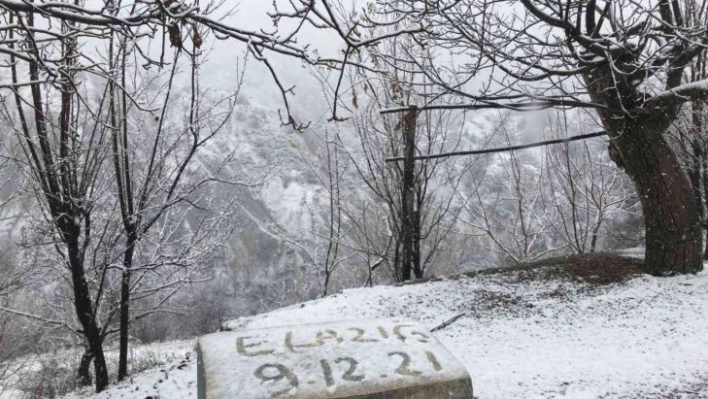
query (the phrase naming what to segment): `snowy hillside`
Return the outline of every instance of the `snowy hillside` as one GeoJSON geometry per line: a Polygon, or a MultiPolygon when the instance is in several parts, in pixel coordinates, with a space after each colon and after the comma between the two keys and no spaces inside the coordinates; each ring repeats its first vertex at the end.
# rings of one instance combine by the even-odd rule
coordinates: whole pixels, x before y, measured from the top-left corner
{"type": "MultiPolygon", "coordinates": [[[[407,317],[433,328],[459,314],[463,316],[434,335],[459,358],[471,374],[476,396],[480,398],[708,398],[708,323],[704,320],[708,310],[708,273],[670,278],[635,277],[624,282],[603,284],[605,275],[584,275],[587,281],[558,269],[545,267],[537,270],[482,274],[404,286],[385,286],[348,290],[333,296],[226,323],[230,329],[239,329],[366,318],[407,317]]],[[[136,375],[131,382],[112,387],[100,395],[88,396],[88,391],[78,393],[68,398],[90,397],[94,399],[155,397],[176,399],[196,397],[196,367],[193,353],[188,359],[177,359],[165,366],[136,375]]]]}

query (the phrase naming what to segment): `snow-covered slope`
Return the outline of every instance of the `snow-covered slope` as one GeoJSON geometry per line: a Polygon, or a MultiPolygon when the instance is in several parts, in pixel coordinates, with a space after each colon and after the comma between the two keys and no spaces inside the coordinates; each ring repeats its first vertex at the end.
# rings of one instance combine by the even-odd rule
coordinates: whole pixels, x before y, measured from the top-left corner
{"type": "MultiPolygon", "coordinates": [[[[387,286],[349,290],[329,297],[226,323],[229,328],[238,329],[364,318],[404,317],[419,321],[431,328],[461,313],[463,317],[435,334],[442,343],[461,360],[471,374],[476,394],[479,398],[708,398],[708,322],[704,319],[708,311],[708,273],[670,278],[639,277],[622,284],[599,286],[563,280],[546,281],[524,278],[517,272],[458,278],[399,287],[387,286]]],[[[196,397],[194,359],[192,355],[182,369],[177,369],[178,363],[168,365],[166,372],[150,371],[134,376],[132,382],[113,387],[100,395],[89,396],[84,392],[70,397],[113,398],[144,398],[149,394],[175,399],[196,397]]]]}

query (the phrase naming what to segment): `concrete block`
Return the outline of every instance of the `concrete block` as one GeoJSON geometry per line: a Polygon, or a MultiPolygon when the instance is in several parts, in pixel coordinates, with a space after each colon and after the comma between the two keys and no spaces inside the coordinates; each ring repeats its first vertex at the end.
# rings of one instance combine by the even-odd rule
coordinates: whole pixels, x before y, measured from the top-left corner
{"type": "Polygon", "coordinates": [[[412,321],[391,319],[347,321],[216,333],[200,337],[198,344],[198,390],[200,399],[306,398],[317,399],[342,398],[400,399],[469,399],[473,399],[471,379],[465,367],[423,327],[412,321]]]}

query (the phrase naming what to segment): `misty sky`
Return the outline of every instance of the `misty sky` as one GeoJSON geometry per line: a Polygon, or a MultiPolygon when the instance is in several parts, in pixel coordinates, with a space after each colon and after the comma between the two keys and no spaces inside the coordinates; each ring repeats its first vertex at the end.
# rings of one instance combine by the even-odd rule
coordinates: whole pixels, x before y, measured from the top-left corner
{"type": "MultiPolygon", "coordinates": [[[[272,60],[280,78],[286,86],[296,85],[293,107],[297,110],[299,103],[306,98],[310,104],[302,109],[308,111],[307,118],[315,118],[317,114],[326,112],[327,104],[324,100],[315,105],[311,103],[313,99],[321,99],[319,83],[312,77],[308,68],[304,68],[302,61],[271,53],[267,56],[272,60]]],[[[235,67],[237,60],[242,60],[246,52],[245,44],[232,40],[216,40],[212,37],[209,42],[213,48],[202,70],[203,83],[207,86],[215,88],[231,87],[235,85],[235,67]]],[[[249,56],[243,95],[268,103],[260,105],[282,108],[280,93],[264,66],[249,56]]],[[[262,29],[271,33],[274,28],[272,20],[268,15],[274,9],[271,1],[257,0],[243,0],[234,9],[234,14],[225,20],[231,25],[254,31],[262,29]]],[[[298,45],[309,44],[323,55],[331,54],[341,48],[341,40],[332,32],[323,31],[305,27],[298,35],[298,45]]],[[[284,35],[295,25],[291,23],[281,23],[279,32],[284,35]]],[[[224,6],[220,11],[222,15],[228,8],[224,6]]]]}

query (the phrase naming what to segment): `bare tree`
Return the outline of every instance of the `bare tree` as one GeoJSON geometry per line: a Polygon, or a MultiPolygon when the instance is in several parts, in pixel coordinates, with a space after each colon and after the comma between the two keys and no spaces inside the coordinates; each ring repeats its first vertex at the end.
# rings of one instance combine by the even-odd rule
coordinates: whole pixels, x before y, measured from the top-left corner
{"type": "MultiPolygon", "coordinates": [[[[700,100],[706,93],[705,80],[685,85],[685,73],[691,62],[703,53],[708,39],[704,27],[686,15],[686,7],[677,0],[638,1],[634,0],[598,1],[522,0],[514,4],[482,0],[465,0],[449,2],[413,1],[375,1],[359,13],[337,12],[336,1],[298,0],[282,16],[307,21],[316,26],[329,28],[340,36],[345,46],[345,54],[374,53],[394,68],[404,60],[407,70],[415,69],[442,96],[452,96],[456,107],[525,110],[553,107],[582,107],[596,110],[603,126],[612,139],[611,150],[636,185],[646,224],[645,272],[657,275],[698,272],[702,269],[701,232],[698,222],[698,207],[689,181],[666,137],[667,131],[685,102],[700,100]],[[402,36],[412,37],[417,47],[432,49],[445,56],[423,56],[413,46],[409,53],[389,54],[377,44],[402,36]],[[395,27],[385,35],[374,29],[380,26],[395,27]]],[[[698,9],[706,8],[703,1],[698,9]]]]}
{"type": "MultiPolygon", "coordinates": [[[[567,143],[544,148],[543,174],[539,186],[545,187],[543,202],[544,213],[550,214],[551,225],[556,237],[565,242],[573,253],[594,252],[600,248],[600,239],[607,236],[605,228],[610,219],[636,201],[636,197],[628,185],[628,180],[617,166],[609,164],[610,160],[605,153],[601,152],[603,142],[596,139],[575,143],[567,143]]],[[[576,118],[570,119],[567,111],[550,122],[550,134],[555,137],[566,137],[571,134],[569,124],[580,126],[580,131],[587,125],[594,126],[592,122],[584,119],[582,114],[576,114],[576,118]]]]}
{"type": "Polygon", "coordinates": [[[11,0],[0,0],[0,9],[4,10],[5,21],[0,38],[0,53],[13,58],[17,62],[34,66],[34,72],[28,77],[21,77],[18,81],[0,82],[0,88],[11,89],[29,86],[41,82],[49,83],[71,81],[76,71],[84,71],[106,77],[111,74],[105,64],[98,61],[96,55],[86,51],[79,43],[86,40],[108,41],[112,37],[127,40],[143,67],[163,67],[169,63],[169,47],[181,49],[187,41],[199,48],[207,38],[201,37],[205,31],[212,32],[217,39],[232,40],[244,44],[257,61],[265,65],[281,94],[286,113],[281,118],[283,124],[299,130],[307,127],[308,123],[297,121],[291,113],[290,100],[294,87],[287,86],[278,76],[273,59],[274,55],[297,59],[308,65],[317,65],[329,68],[338,68],[344,63],[337,57],[323,57],[308,46],[298,44],[297,35],[303,28],[302,23],[286,32],[276,26],[281,17],[275,11],[272,16],[276,28],[272,31],[244,29],[222,22],[232,16],[233,10],[223,10],[224,1],[190,2],[177,1],[166,4],[143,0],[118,3],[112,0],[105,0],[100,8],[78,3],[60,3],[42,0],[30,4],[11,0]],[[58,57],[56,53],[65,43],[74,43],[70,46],[73,56],[68,65],[66,58],[58,57]],[[160,38],[158,54],[151,50],[148,37],[160,38]]]}
{"type": "Polygon", "coordinates": [[[303,266],[312,270],[317,276],[322,275],[322,297],[326,296],[331,291],[334,272],[343,267],[351,256],[343,254],[343,247],[350,246],[345,243],[348,235],[345,225],[345,218],[342,201],[342,180],[347,168],[343,158],[342,144],[339,135],[339,126],[335,125],[333,131],[326,127],[323,135],[311,131],[322,145],[326,163],[322,168],[321,159],[310,160],[310,155],[297,148],[299,153],[310,172],[325,191],[327,207],[323,217],[319,216],[322,212],[307,203],[303,204],[309,214],[310,227],[295,238],[273,226],[273,231],[285,242],[298,249],[304,258],[303,266]]]}
{"type": "MultiPolygon", "coordinates": [[[[435,179],[444,176],[443,160],[432,160],[413,163],[413,156],[437,152],[456,146],[453,131],[459,131],[463,122],[454,115],[444,112],[420,113],[413,107],[403,117],[378,115],[378,109],[394,105],[403,106],[427,101],[425,95],[411,91],[410,75],[402,73],[390,78],[385,76],[357,77],[353,83],[353,122],[362,147],[358,151],[350,150],[350,155],[357,172],[374,194],[388,210],[386,250],[379,254],[385,259],[393,269],[392,275],[397,282],[423,277],[435,260],[438,248],[454,224],[457,215],[450,206],[454,197],[449,191],[435,193],[435,179]],[[386,158],[404,155],[408,151],[408,163],[387,163],[386,158]],[[363,159],[357,158],[359,153],[363,154],[363,159]]],[[[359,227],[367,226],[360,222],[359,227]]]]}
{"type": "MultiPolygon", "coordinates": [[[[121,40],[109,44],[108,64],[112,73],[104,80],[73,76],[57,88],[39,80],[31,84],[29,94],[22,86],[18,62],[11,65],[14,103],[3,102],[6,118],[20,138],[37,200],[45,220],[35,225],[38,240],[48,240],[56,250],[54,256],[44,254],[51,265],[53,256],[68,269],[73,292],[71,299],[81,328],[73,328],[83,334],[86,350],[78,370],[80,381],[90,382],[89,366],[93,361],[98,391],[106,386],[108,378],[102,344],[109,334],[120,332],[119,378],[127,374],[128,323],[160,310],[181,286],[195,279],[210,255],[231,232],[229,217],[235,199],[219,205],[226,212],[216,217],[209,214],[213,199],[213,186],[224,183],[221,173],[231,160],[227,157],[222,164],[194,167],[195,157],[225,125],[233,109],[234,97],[210,104],[208,113],[202,111],[203,96],[198,85],[196,46],[189,59],[191,82],[184,98],[173,100],[171,95],[179,65],[180,47],[176,50],[162,90],[151,90],[145,85],[159,81],[163,77],[143,75],[134,70],[128,75],[128,44],[121,40]],[[185,124],[174,124],[175,116],[166,115],[169,109],[177,111],[182,104],[186,106],[185,124]],[[150,306],[131,312],[129,306],[134,301],[146,302],[148,298],[157,298],[150,306]],[[160,104],[158,117],[138,104],[160,104]],[[95,92],[80,90],[79,82],[89,82],[98,87],[95,92]],[[120,274],[119,292],[114,291],[113,278],[120,274]],[[53,106],[58,96],[59,107],[53,106]]],[[[71,63],[73,45],[66,45],[61,54],[71,63]]],[[[30,75],[37,74],[37,67],[32,60],[29,66],[30,75]]]]}
{"type": "MultiPolygon", "coordinates": [[[[198,69],[203,56],[200,40],[207,35],[194,27],[191,50],[186,50],[185,45],[176,49],[154,132],[147,135],[153,141],[130,139],[133,135],[145,137],[147,132],[141,131],[140,124],[131,123],[130,113],[138,113],[141,109],[132,106],[129,97],[137,98],[142,86],[135,87],[135,94],[131,96],[127,93],[128,88],[135,84],[128,81],[129,67],[130,52],[127,39],[111,40],[111,50],[109,54],[110,70],[118,71],[119,75],[108,81],[108,108],[104,125],[107,129],[105,134],[111,138],[116,195],[120,210],[123,237],[120,312],[120,339],[118,381],[127,376],[127,362],[130,320],[136,316],[130,313],[131,294],[137,289],[131,281],[137,250],[142,241],[147,239],[151,229],[163,229],[165,216],[174,216],[172,208],[188,204],[187,209],[199,210],[206,205],[196,195],[210,184],[220,184],[218,169],[224,165],[211,165],[202,178],[194,179],[194,172],[189,169],[198,154],[226,125],[231,116],[243,77],[243,70],[236,69],[237,86],[236,91],[231,97],[218,100],[218,104],[209,104],[210,110],[203,110],[204,95],[199,86],[199,76],[198,69]],[[183,104],[173,101],[173,84],[182,50],[188,54],[189,88],[186,92],[187,100],[183,104]],[[170,132],[168,111],[179,105],[186,105],[186,123],[182,132],[170,132]],[[147,145],[148,151],[138,151],[139,146],[147,145]]],[[[225,224],[223,232],[216,232],[215,226],[223,224],[219,222],[196,226],[220,238],[207,245],[211,251],[222,240],[229,235],[230,229],[225,224]]],[[[162,260],[166,265],[173,261],[183,263],[194,255],[162,260]]],[[[180,209],[178,219],[187,215],[180,209]]],[[[198,237],[200,232],[192,231],[193,237],[198,237]]],[[[133,71],[133,80],[138,75],[133,71]]]]}
{"type": "MultiPolygon", "coordinates": [[[[498,156],[478,155],[461,178],[469,181],[456,196],[467,212],[460,220],[465,227],[461,232],[472,237],[482,237],[490,250],[515,264],[521,264],[554,254],[596,252],[610,236],[607,226],[615,215],[628,209],[636,201],[627,179],[618,167],[610,164],[610,159],[597,149],[603,149],[603,141],[596,139],[580,142],[567,142],[543,147],[503,152],[498,156]]],[[[592,120],[570,119],[567,113],[552,113],[536,125],[551,137],[566,137],[578,133],[568,125],[578,126],[581,132],[584,125],[593,125],[592,120]]],[[[499,144],[498,135],[505,146],[514,146],[526,133],[526,129],[519,131],[514,128],[522,124],[511,112],[505,112],[497,125],[483,141],[499,144]]]]}
{"type": "MultiPolygon", "coordinates": [[[[693,190],[693,194],[698,204],[698,213],[703,226],[703,230],[708,230],[708,224],[706,224],[706,213],[704,209],[707,186],[706,184],[708,176],[706,172],[708,164],[708,153],[707,148],[708,136],[705,131],[706,121],[705,99],[694,99],[690,107],[677,118],[671,131],[672,144],[678,153],[686,171],[693,190]]],[[[701,24],[708,14],[706,6],[695,0],[683,0],[682,4],[686,13],[686,17],[692,25],[696,26],[701,24]]],[[[689,82],[698,82],[708,79],[708,72],[706,68],[706,53],[701,53],[691,61],[689,70],[686,75],[689,82]]],[[[708,259],[708,245],[705,245],[704,259],[708,259]]]]}
{"type": "MultiPolygon", "coordinates": [[[[544,211],[544,190],[541,183],[542,165],[530,151],[512,151],[498,155],[495,160],[487,160],[487,165],[476,158],[468,168],[468,172],[460,178],[472,182],[455,194],[457,199],[465,209],[467,216],[460,219],[465,234],[473,236],[485,236],[489,242],[488,249],[516,265],[535,260],[566,248],[566,243],[559,244],[554,243],[551,237],[553,230],[552,224],[553,216],[544,211]]],[[[510,113],[506,113],[501,118],[491,135],[500,137],[505,146],[511,146],[519,138],[510,119],[510,113]]]]}
{"type": "MultiPolygon", "coordinates": [[[[0,275],[2,275],[0,282],[0,381],[9,381],[12,374],[16,373],[13,366],[8,361],[15,357],[20,353],[18,350],[20,346],[16,340],[15,335],[11,329],[12,315],[4,311],[9,305],[16,292],[22,287],[23,272],[17,268],[13,261],[3,253],[0,259],[0,275]]],[[[5,387],[0,384],[0,395],[5,387]]]]}
{"type": "Polygon", "coordinates": [[[72,82],[76,73],[76,39],[65,32],[71,30],[72,22],[63,22],[60,33],[62,46],[60,53],[63,59],[64,79],[59,79],[56,88],[43,84],[40,78],[40,60],[35,56],[41,53],[34,12],[25,18],[9,13],[4,18],[9,25],[22,26],[32,57],[26,59],[28,68],[30,93],[26,98],[21,91],[25,82],[21,76],[23,72],[18,65],[23,58],[14,50],[17,42],[14,29],[9,32],[10,65],[16,115],[19,120],[17,131],[23,139],[23,147],[35,182],[37,200],[42,206],[53,238],[57,243],[57,254],[66,264],[71,273],[71,283],[74,293],[75,310],[90,351],[95,358],[96,387],[99,391],[109,383],[105,359],[102,348],[102,331],[97,319],[96,308],[92,300],[84,262],[90,244],[91,214],[96,193],[91,182],[96,181],[100,168],[91,168],[84,172],[83,165],[94,163],[105,156],[105,149],[98,145],[91,148],[84,148],[76,128],[79,123],[75,110],[83,105],[76,101],[76,88],[72,82]],[[58,117],[47,106],[51,101],[50,92],[59,98],[58,117]],[[25,103],[31,104],[28,111],[25,103]]]}
{"type": "MultiPolygon", "coordinates": [[[[189,198],[190,191],[178,193],[181,177],[192,173],[186,168],[196,149],[209,139],[209,133],[202,136],[204,115],[199,115],[194,84],[186,134],[194,140],[190,151],[179,153],[182,149],[165,147],[158,133],[152,149],[165,149],[156,158],[154,150],[144,176],[133,170],[129,147],[131,128],[126,120],[132,111],[146,113],[157,112],[158,132],[162,131],[168,104],[167,99],[160,110],[149,109],[139,91],[131,89],[129,82],[136,78],[138,67],[176,68],[182,54],[193,61],[209,32],[222,39],[232,39],[243,43],[258,61],[266,65],[281,92],[286,111],[281,121],[298,129],[305,127],[291,115],[288,96],[293,92],[279,80],[270,58],[274,54],[296,58],[313,65],[338,66],[340,61],[317,56],[297,44],[293,35],[284,38],[280,34],[238,29],[209,16],[218,9],[219,3],[195,4],[173,2],[166,4],[137,0],[128,4],[106,1],[100,9],[77,3],[35,2],[31,4],[2,0],[3,24],[0,34],[0,52],[8,61],[0,88],[10,93],[16,130],[20,136],[46,222],[42,228],[56,240],[58,253],[71,272],[75,310],[88,346],[87,359],[93,359],[97,391],[105,388],[108,378],[101,342],[110,332],[114,315],[120,314],[121,354],[119,378],[126,376],[126,352],[130,297],[135,295],[133,280],[135,249],[148,229],[160,226],[169,211],[184,222],[187,216],[171,207],[185,206],[199,209],[189,198]],[[99,207],[96,202],[109,188],[101,178],[107,158],[113,158],[123,232],[109,226],[108,220],[95,220],[99,207]],[[115,269],[110,254],[121,246],[123,259],[120,308],[109,311],[103,324],[99,320],[100,300],[108,296],[106,282],[115,269]],[[89,76],[107,82],[104,99],[93,105],[81,93],[82,84],[89,76]],[[167,172],[164,161],[178,153],[187,156],[170,177],[171,181],[165,190],[159,179],[167,172]],[[150,50],[150,41],[145,37],[158,37],[158,54],[150,50]],[[109,54],[101,53],[100,46],[84,46],[89,42],[103,42],[109,54]],[[162,205],[153,203],[155,195],[164,195],[162,205]],[[93,251],[92,244],[102,244],[107,250],[93,251]],[[85,268],[87,258],[96,268],[85,268]],[[92,105],[98,106],[98,113],[91,110],[92,105]],[[96,279],[88,278],[87,273],[96,275],[96,279]]],[[[159,236],[165,240],[175,240],[166,228],[159,236]]],[[[144,270],[154,270],[156,263],[145,260],[144,270]]],[[[160,264],[169,263],[165,255],[156,252],[160,264]]]]}

